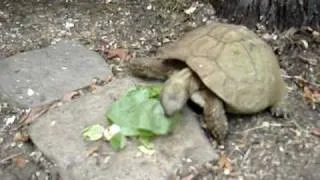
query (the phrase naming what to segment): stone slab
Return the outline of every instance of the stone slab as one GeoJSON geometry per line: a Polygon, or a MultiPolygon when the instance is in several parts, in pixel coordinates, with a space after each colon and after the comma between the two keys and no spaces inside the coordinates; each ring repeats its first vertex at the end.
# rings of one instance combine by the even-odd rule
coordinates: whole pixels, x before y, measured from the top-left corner
{"type": "Polygon", "coordinates": [[[105,114],[107,109],[112,102],[118,98],[131,86],[136,83],[145,83],[137,79],[126,76],[126,78],[116,79],[100,89],[94,94],[87,95],[54,109],[40,118],[31,125],[29,130],[31,139],[39,148],[42,152],[57,164],[63,180],[103,180],[107,179],[114,180],[165,180],[170,173],[177,167],[181,167],[184,163],[186,158],[191,160],[190,164],[199,163],[203,163],[212,160],[217,160],[218,156],[211,146],[199,125],[196,114],[187,108],[184,109],[184,120],[175,129],[172,135],[164,136],[157,138],[154,142],[156,153],[152,156],[141,153],[138,149],[135,141],[130,140],[126,148],[122,151],[116,152],[105,142],[92,143],[84,141],[81,136],[81,131],[89,125],[98,123],[106,125],[105,114]],[[100,151],[98,156],[87,156],[88,149],[97,145],[98,143],[100,147],[100,151]]]}
{"type": "Polygon", "coordinates": [[[3,98],[21,106],[27,107],[41,103],[43,103],[62,97],[64,93],[80,88],[91,83],[92,79],[96,77],[102,78],[111,72],[102,57],[98,53],[91,51],[76,41],[64,40],[54,45],[41,49],[26,52],[15,55],[0,61],[0,95],[3,98]]]}

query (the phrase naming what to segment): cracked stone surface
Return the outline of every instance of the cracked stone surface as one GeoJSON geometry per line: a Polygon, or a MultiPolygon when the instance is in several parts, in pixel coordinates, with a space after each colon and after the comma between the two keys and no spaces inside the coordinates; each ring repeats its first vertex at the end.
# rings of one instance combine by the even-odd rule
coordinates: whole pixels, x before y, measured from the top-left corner
{"type": "Polygon", "coordinates": [[[76,41],[64,40],[54,45],[40,49],[17,54],[0,61],[0,93],[4,99],[7,99],[18,105],[25,107],[48,102],[57,98],[61,98],[63,94],[88,84],[96,77],[102,78],[109,73],[108,67],[103,58],[96,53],[88,49],[76,41]]]}
{"type": "Polygon", "coordinates": [[[52,110],[32,124],[29,130],[32,140],[41,151],[56,163],[62,178],[63,179],[91,180],[114,179],[129,180],[166,179],[175,169],[180,167],[186,163],[194,164],[208,162],[206,161],[217,160],[218,156],[212,148],[197,120],[197,116],[190,110],[186,108],[184,111],[184,119],[175,129],[172,135],[164,136],[157,138],[154,142],[156,153],[153,155],[146,155],[139,151],[135,141],[130,140],[128,145],[123,151],[117,152],[113,150],[106,142],[99,142],[91,143],[84,141],[81,136],[81,132],[86,126],[99,123],[106,125],[105,114],[107,109],[113,101],[121,96],[128,88],[136,83],[144,83],[136,79],[129,77],[116,79],[105,86],[99,89],[96,93],[85,96],[52,110]],[[89,149],[98,146],[100,147],[99,155],[87,157],[89,149]]]}

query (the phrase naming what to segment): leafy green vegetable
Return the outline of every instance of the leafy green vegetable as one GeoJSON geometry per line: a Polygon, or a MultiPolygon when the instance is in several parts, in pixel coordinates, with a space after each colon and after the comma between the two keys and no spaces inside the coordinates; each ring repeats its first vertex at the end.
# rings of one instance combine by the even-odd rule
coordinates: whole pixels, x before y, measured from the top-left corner
{"type": "Polygon", "coordinates": [[[178,113],[171,117],[165,117],[164,112],[159,100],[160,93],[161,89],[161,85],[155,85],[153,86],[136,86],[132,88],[122,97],[111,105],[107,113],[107,117],[108,121],[112,124],[116,124],[120,126],[120,133],[125,136],[138,136],[143,139],[142,143],[147,146],[150,147],[152,137],[156,135],[164,135],[169,133],[173,128],[177,121],[181,118],[181,114],[178,113]]]}
{"type": "Polygon", "coordinates": [[[151,139],[151,137],[147,137],[141,136],[139,139],[139,140],[143,146],[149,149],[153,149],[153,144],[151,142],[152,137],[151,139]]]}
{"type": "Polygon", "coordinates": [[[122,127],[121,128],[121,133],[126,136],[138,136],[140,134],[138,130],[130,127],[126,127],[124,126],[122,127]]]}
{"type": "Polygon", "coordinates": [[[126,139],[124,135],[119,132],[120,133],[115,134],[111,139],[110,141],[112,148],[117,149],[122,149],[124,148],[126,143],[126,139]]]}
{"type": "Polygon", "coordinates": [[[151,86],[147,87],[149,88],[149,98],[159,98],[161,90],[161,86],[159,85],[153,85],[155,86],[151,86]]]}
{"type": "Polygon", "coordinates": [[[120,132],[120,127],[118,125],[114,124],[110,125],[112,126],[107,126],[109,127],[105,129],[103,133],[104,136],[107,141],[110,141],[112,137],[116,134],[120,132]]]}
{"type": "Polygon", "coordinates": [[[145,154],[152,155],[156,152],[152,149],[148,148],[144,146],[138,146],[138,149],[145,154]]]}
{"type": "Polygon", "coordinates": [[[98,124],[93,125],[89,126],[83,130],[82,135],[86,138],[91,141],[95,141],[101,139],[103,135],[104,127],[98,124]]]}

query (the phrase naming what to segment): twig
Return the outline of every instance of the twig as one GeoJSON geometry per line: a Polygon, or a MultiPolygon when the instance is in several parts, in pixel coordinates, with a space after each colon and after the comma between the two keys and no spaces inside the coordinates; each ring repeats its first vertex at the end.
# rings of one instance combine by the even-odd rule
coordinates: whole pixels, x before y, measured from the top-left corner
{"type": "Polygon", "coordinates": [[[313,66],[317,65],[317,60],[313,58],[308,58],[301,55],[298,55],[298,58],[303,61],[311,65],[315,65],[313,66]]]}
{"type": "Polygon", "coordinates": [[[260,129],[272,127],[295,127],[292,125],[287,125],[276,123],[268,123],[264,124],[264,122],[262,125],[247,129],[240,132],[235,132],[232,134],[239,134],[248,133],[255,130],[260,129]]]}
{"type": "Polygon", "coordinates": [[[3,164],[7,161],[19,156],[23,154],[21,153],[16,153],[18,154],[14,154],[2,159],[0,162],[0,164],[3,164]]]}
{"type": "Polygon", "coordinates": [[[243,164],[249,156],[249,155],[251,152],[252,147],[251,144],[243,156],[241,163],[241,166],[243,166],[243,164]]]}
{"type": "Polygon", "coordinates": [[[316,88],[320,89],[320,84],[319,84],[312,82],[308,81],[300,76],[296,76],[282,75],[284,78],[290,79],[297,80],[303,83],[308,84],[315,87],[316,88]]]}
{"type": "Polygon", "coordinates": [[[292,123],[301,131],[305,131],[305,129],[300,126],[295,120],[292,120],[291,123],[292,123]]]}

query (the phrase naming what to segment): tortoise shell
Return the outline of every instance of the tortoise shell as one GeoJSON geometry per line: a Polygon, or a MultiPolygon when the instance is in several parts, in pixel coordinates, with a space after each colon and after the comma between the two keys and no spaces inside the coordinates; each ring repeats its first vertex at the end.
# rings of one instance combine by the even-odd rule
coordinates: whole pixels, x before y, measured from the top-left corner
{"type": "Polygon", "coordinates": [[[178,60],[184,62],[196,74],[206,87],[224,101],[227,112],[246,114],[258,112],[279,102],[284,94],[286,89],[282,78],[278,60],[270,46],[253,32],[244,26],[238,25],[216,23],[212,23],[189,32],[184,35],[184,37],[172,44],[164,47],[159,50],[159,54],[161,58],[169,60],[178,60]]]}

